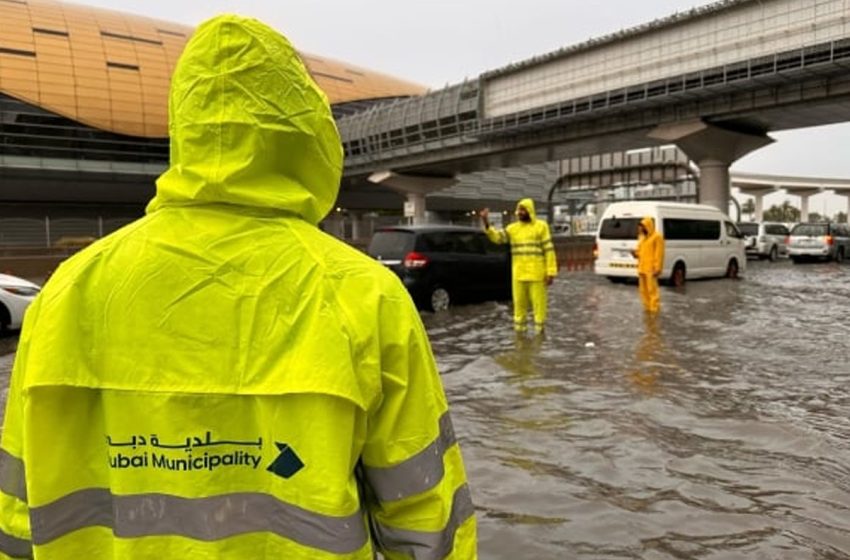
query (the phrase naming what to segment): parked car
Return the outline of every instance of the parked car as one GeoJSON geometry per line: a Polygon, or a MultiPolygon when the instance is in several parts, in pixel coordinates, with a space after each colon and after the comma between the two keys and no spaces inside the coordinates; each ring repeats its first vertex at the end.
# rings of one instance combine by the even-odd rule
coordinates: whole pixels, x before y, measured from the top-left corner
{"type": "Polygon", "coordinates": [[[704,205],[650,201],[625,201],[610,204],[605,210],[598,230],[595,251],[595,273],[615,281],[637,277],[637,262],[632,253],[636,246],[638,224],[644,216],[654,217],[656,226],[665,240],[665,257],[660,278],[675,286],[682,286],[687,278],[725,277],[736,278],[745,270],[746,260],[742,235],[730,218],[714,207],[704,205]]]}
{"type": "Polygon", "coordinates": [[[367,253],[395,272],[401,279],[419,308],[437,311],[445,309],[455,303],[510,298],[511,286],[510,257],[508,246],[491,243],[482,230],[469,227],[429,225],[425,226],[399,226],[383,228],[375,232],[367,253]]]}
{"type": "Polygon", "coordinates": [[[776,261],[780,255],[787,255],[787,239],[789,235],[789,230],[784,224],[769,222],[745,222],[736,224],[744,236],[745,251],[748,257],[755,257],[761,259],[767,258],[771,261],[776,261]]]}
{"type": "Polygon", "coordinates": [[[850,225],[831,223],[823,223],[803,223],[795,225],[790,232],[788,251],[789,257],[796,263],[807,260],[833,260],[841,263],[850,253],[850,225]]]}
{"type": "Polygon", "coordinates": [[[0,274],[0,331],[20,329],[25,311],[40,290],[39,286],[24,279],[5,274],[0,274]]]}

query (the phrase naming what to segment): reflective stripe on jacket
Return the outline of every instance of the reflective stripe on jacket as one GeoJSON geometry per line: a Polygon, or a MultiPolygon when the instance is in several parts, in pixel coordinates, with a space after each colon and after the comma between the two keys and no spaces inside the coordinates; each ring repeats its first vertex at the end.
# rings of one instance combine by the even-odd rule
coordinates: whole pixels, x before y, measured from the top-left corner
{"type": "Polygon", "coordinates": [[[497,229],[491,226],[486,231],[488,238],[495,243],[510,243],[512,260],[512,272],[514,280],[521,281],[543,281],[548,276],[553,277],[557,275],[557,265],[555,252],[548,224],[544,221],[536,218],[534,203],[532,199],[523,199],[517,205],[517,212],[520,207],[524,207],[531,217],[530,223],[515,221],[503,229],[497,229]]]}
{"type": "Polygon", "coordinates": [[[157,193],[145,217],[75,255],[59,268],[28,311],[13,371],[0,450],[0,556],[46,559],[249,558],[372,559],[377,549],[387,558],[474,558],[476,525],[470,494],[437,368],[421,321],[400,281],[390,271],[315,227],[336,199],[342,165],[341,145],[327,101],[286,39],[257,21],[222,15],[198,27],[173,75],[170,103],[171,166],[157,182],[157,193]]]}

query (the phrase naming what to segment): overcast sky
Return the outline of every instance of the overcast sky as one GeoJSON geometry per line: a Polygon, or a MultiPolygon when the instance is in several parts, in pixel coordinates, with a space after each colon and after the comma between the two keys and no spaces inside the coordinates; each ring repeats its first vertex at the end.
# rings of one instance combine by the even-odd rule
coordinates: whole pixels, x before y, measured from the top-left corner
{"type": "MultiPolygon", "coordinates": [[[[78,0],[79,3],[131,12],[192,25],[220,12],[233,12],[257,17],[287,35],[300,50],[337,59],[436,88],[477,76],[485,71],[707,3],[696,0],[560,0],[455,0],[408,1],[400,0],[241,0],[149,0],[142,2],[127,0],[78,0]]],[[[850,124],[772,134],[777,142],[740,160],[733,166],[734,170],[776,174],[840,177],[850,178],[850,124]]],[[[846,202],[814,196],[810,205],[811,210],[820,212],[822,206],[845,208],[846,202]]],[[[782,195],[766,199],[767,204],[782,202],[782,195]]]]}

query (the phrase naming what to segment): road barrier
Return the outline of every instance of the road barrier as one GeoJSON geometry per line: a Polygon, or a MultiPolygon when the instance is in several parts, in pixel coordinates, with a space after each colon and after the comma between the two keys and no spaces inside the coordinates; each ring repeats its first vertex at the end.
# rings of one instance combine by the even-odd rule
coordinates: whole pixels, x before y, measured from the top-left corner
{"type": "Polygon", "coordinates": [[[595,239],[593,236],[573,236],[569,237],[557,237],[553,239],[558,264],[559,272],[570,272],[588,270],[592,270],[594,262],[593,250],[595,239]]]}

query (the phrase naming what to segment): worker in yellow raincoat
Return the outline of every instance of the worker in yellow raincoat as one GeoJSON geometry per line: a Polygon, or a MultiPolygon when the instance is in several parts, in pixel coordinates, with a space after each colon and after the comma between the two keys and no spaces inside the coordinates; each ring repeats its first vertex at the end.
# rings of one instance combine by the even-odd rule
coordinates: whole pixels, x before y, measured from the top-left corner
{"type": "Polygon", "coordinates": [[[664,239],[655,227],[653,218],[644,216],[638,227],[638,244],[633,254],[638,261],[639,293],[645,310],[650,313],[657,313],[660,309],[660,298],[658,280],[663,268],[664,258],[664,239]]]}
{"type": "Polygon", "coordinates": [[[555,252],[548,224],[544,221],[536,218],[534,203],[532,199],[523,199],[517,204],[516,211],[517,220],[503,229],[495,229],[489,222],[489,210],[485,208],[480,214],[488,238],[495,243],[510,243],[512,262],[512,287],[515,330],[520,333],[525,332],[529,307],[533,309],[535,328],[538,333],[543,332],[547,314],[547,287],[551,285],[557,273],[557,265],[555,252]]]}
{"type": "Polygon", "coordinates": [[[476,556],[476,523],[464,469],[434,358],[418,315],[398,278],[365,255],[322,233],[316,225],[335,203],[344,153],[328,103],[288,41],[258,21],[222,15],[201,25],[187,45],[173,74],[170,99],[171,166],[160,178],[146,217],[81,251],[61,266],[28,311],[11,380],[0,452],[0,558],[124,560],[219,558],[270,559],[373,559],[378,550],[387,559],[430,558],[470,559],[476,556]]]}

